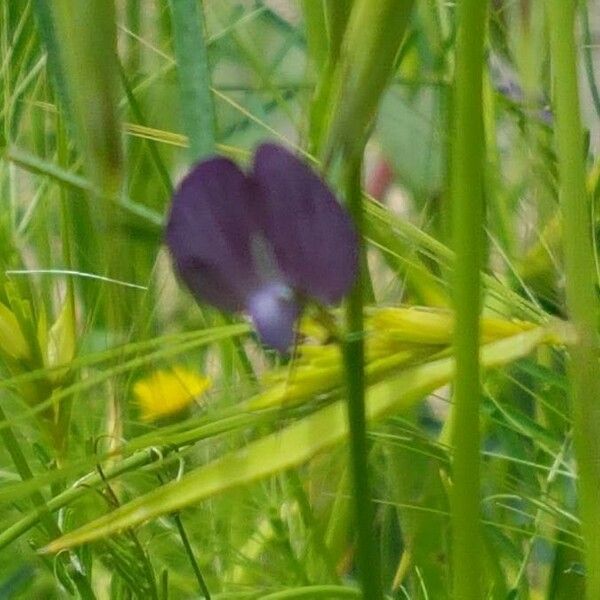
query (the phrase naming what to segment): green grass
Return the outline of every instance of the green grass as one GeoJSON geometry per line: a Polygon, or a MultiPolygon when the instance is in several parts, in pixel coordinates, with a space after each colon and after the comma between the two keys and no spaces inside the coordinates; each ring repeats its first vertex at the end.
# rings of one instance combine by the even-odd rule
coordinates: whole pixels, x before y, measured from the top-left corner
{"type": "Polygon", "coordinates": [[[600,187],[596,31],[597,1],[508,2],[478,3],[430,0],[263,2],[179,0],[59,1],[13,0],[0,4],[0,518],[0,598],[329,599],[598,598],[597,488],[599,363],[597,208],[600,187]],[[261,346],[246,319],[199,306],[176,281],[163,242],[163,228],[173,188],[193,162],[217,152],[246,165],[256,145],[267,139],[287,144],[323,173],[359,226],[366,256],[359,283],[345,303],[326,316],[341,335],[331,341],[314,321],[302,324],[310,338],[289,362],[261,346]],[[212,379],[211,389],[181,412],[158,420],[143,412],[134,395],[135,382],[175,366],[212,379]]]}

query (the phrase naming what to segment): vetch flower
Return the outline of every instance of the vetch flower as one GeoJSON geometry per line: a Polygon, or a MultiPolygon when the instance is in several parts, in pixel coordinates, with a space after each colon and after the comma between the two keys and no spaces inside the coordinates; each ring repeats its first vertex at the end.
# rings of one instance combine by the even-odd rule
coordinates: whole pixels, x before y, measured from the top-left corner
{"type": "Polygon", "coordinates": [[[251,170],[246,174],[233,162],[223,157],[211,158],[196,165],[184,179],[175,193],[167,226],[166,239],[177,272],[196,298],[227,312],[247,311],[264,342],[282,352],[292,346],[294,326],[304,304],[309,300],[328,305],[338,303],[349,290],[356,276],[358,261],[357,238],[351,220],[327,186],[315,172],[283,147],[268,143],[257,148],[251,170]]]}
{"type": "Polygon", "coordinates": [[[157,370],[134,384],[133,391],[141,412],[141,416],[144,421],[151,421],[179,413],[187,407],[210,387],[211,383],[210,379],[206,378],[180,366],[177,366],[170,370],[157,370]]]}

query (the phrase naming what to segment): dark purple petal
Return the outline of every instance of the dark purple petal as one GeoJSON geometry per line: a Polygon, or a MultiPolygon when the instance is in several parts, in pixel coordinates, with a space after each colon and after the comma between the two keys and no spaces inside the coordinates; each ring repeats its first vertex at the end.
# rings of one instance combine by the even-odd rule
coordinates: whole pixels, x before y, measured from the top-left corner
{"type": "Polygon", "coordinates": [[[244,309],[245,301],[240,291],[219,269],[202,263],[199,259],[186,258],[176,263],[179,275],[196,298],[220,309],[229,312],[237,312],[244,309]]]}
{"type": "Polygon", "coordinates": [[[272,282],[252,294],[248,300],[247,309],[263,342],[281,352],[285,352],[292,346],[294,338],[294,326],[300,311],[292,290],[282,283],[272,282]]]}
{"type": "Polygon", "coordinates": [[[350,218],[337,201],[324,182],[305,164],[284,148],[273,144],[263,144],[256,151],[252,176],[258,191],[254,206],[265,236],[273,249],[275,257],[285,281],[301,294],[328,304],[338,302],[349,290],[357,273],[357,238],[350,218]]]}
{"type": "Polygon", "coordinates": [[[184,281],[197,298],[206,301],[220,309],[230,311],[243,310],[248,294],[259,287],[262,281],[255,267],[251,249],[255,238],[260,235],[251,210],[253,189],[247,177],[234,163],[225,158],[217,157],[203,162],[194,167],[181,183],[174,196],[166,232],[166,240],[174,260],[175,267],[184,281]]]}
{"type": "Polygon", "coordinates": [[[307,166],[286,149],[266,143],[257,150],[252,174],[247,176],[232,162],[224,158],[213,158],[196,165],[176,190],[167,226],[166,237],[176,270],[196,297],[226,311],[248,311],[264,343],[282,351],[287,350],[293,344],[294,327],[304,299],[314,299],[328,304],[338,302],[353,283],[357,269],[357,239],[350,219],[322,180],[307,166]]]}

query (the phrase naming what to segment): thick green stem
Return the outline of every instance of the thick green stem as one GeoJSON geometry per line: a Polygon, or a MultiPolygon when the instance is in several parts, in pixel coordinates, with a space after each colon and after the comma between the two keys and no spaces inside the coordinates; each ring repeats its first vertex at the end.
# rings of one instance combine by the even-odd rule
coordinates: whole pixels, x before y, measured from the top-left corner
{"type": "MultiPolygon", "coordinates": [[[[354,491],[353,496],[355,508],[358,547],[357,552],[357,559],[364,597],[369,600],[377,600],[382,598],[379,558],[374,536],[374,522],[369,480],[368,465],[369,444],[367,440],[364,402],[365,396],[363,317],[363,276],[359,273],[355,285],[347,301],[346,312],[346,324],[347,330],[344,349],[348,400],[347,404],[350,436],[351,465],[353,474],[354,491]]],[[[361,179],[362,157],[347,160],[345,181],[347,205],[358,231],[362,231],[362,204],[361,179]]]]}
{"type": "Polygon", "coordinates": [[[204,27],[203,5],[196,0],[171,0],[174,49],[178,64],[182,119],[189,140],[191,160],[195,161],[205,158],[214,152],[215,140],[215,113],[210,83],[210,76],[204,27]]]}
{"type": "Polygon", "coordinates": [[[462,0],[458,5],[458,35],[456,51],[456,73],[454,91],[454,114],[451,163],[453,236],[456,259],[454,270],[454,301],[456,313],[455,351],[456,357],[456,376],[454,393],[453,426],[454,455],[452,466],[453,484],[451,498],[453,590],[455,598],[462,600],[479,600],[484,597],[482,592],[480,510],[480,453],[479,412],[480,384],[479,351],[479,323],[484,222],[483,180],[485,152],[482,99],[482,76],[484,61],[484,44],[487,4],[484,0],[462,0]]]}
{"type": "Polygon", "coordinates": [[[598,331],[600,308],[595,289],[597,281],[595,274],[590,206],[585,180],[584,141],[580,112],[577,71],[577,54],[575,42],[575,3],[571,0],[547,0],[554,87],[555,134],[560,184],[560,201],[562,209],[567,310],[577,332],[577,342],[572,346],[570,356],[570,372],[575,449],[579,478],[579,503],[585,548],[586,570],[586,595],[590,600],[600,598],[600,480],[600,380],[597,355],[599,346],[598,331]]]}

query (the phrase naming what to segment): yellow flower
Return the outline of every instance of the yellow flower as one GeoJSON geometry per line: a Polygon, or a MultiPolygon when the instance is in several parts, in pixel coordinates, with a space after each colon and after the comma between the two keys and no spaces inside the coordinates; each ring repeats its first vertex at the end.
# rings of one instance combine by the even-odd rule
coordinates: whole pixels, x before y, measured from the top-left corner
{"type": "Polygon", "coordinates": [[[141,411],[143,421],[151,421],[178,413],[190,405],[193,400],[207,390],[211,384],[210,379],[199,375],[182,367],[178,366],[168,370],[159,370],[144,378],[139,380],[134,384],[133,391],[141,411]]]}

